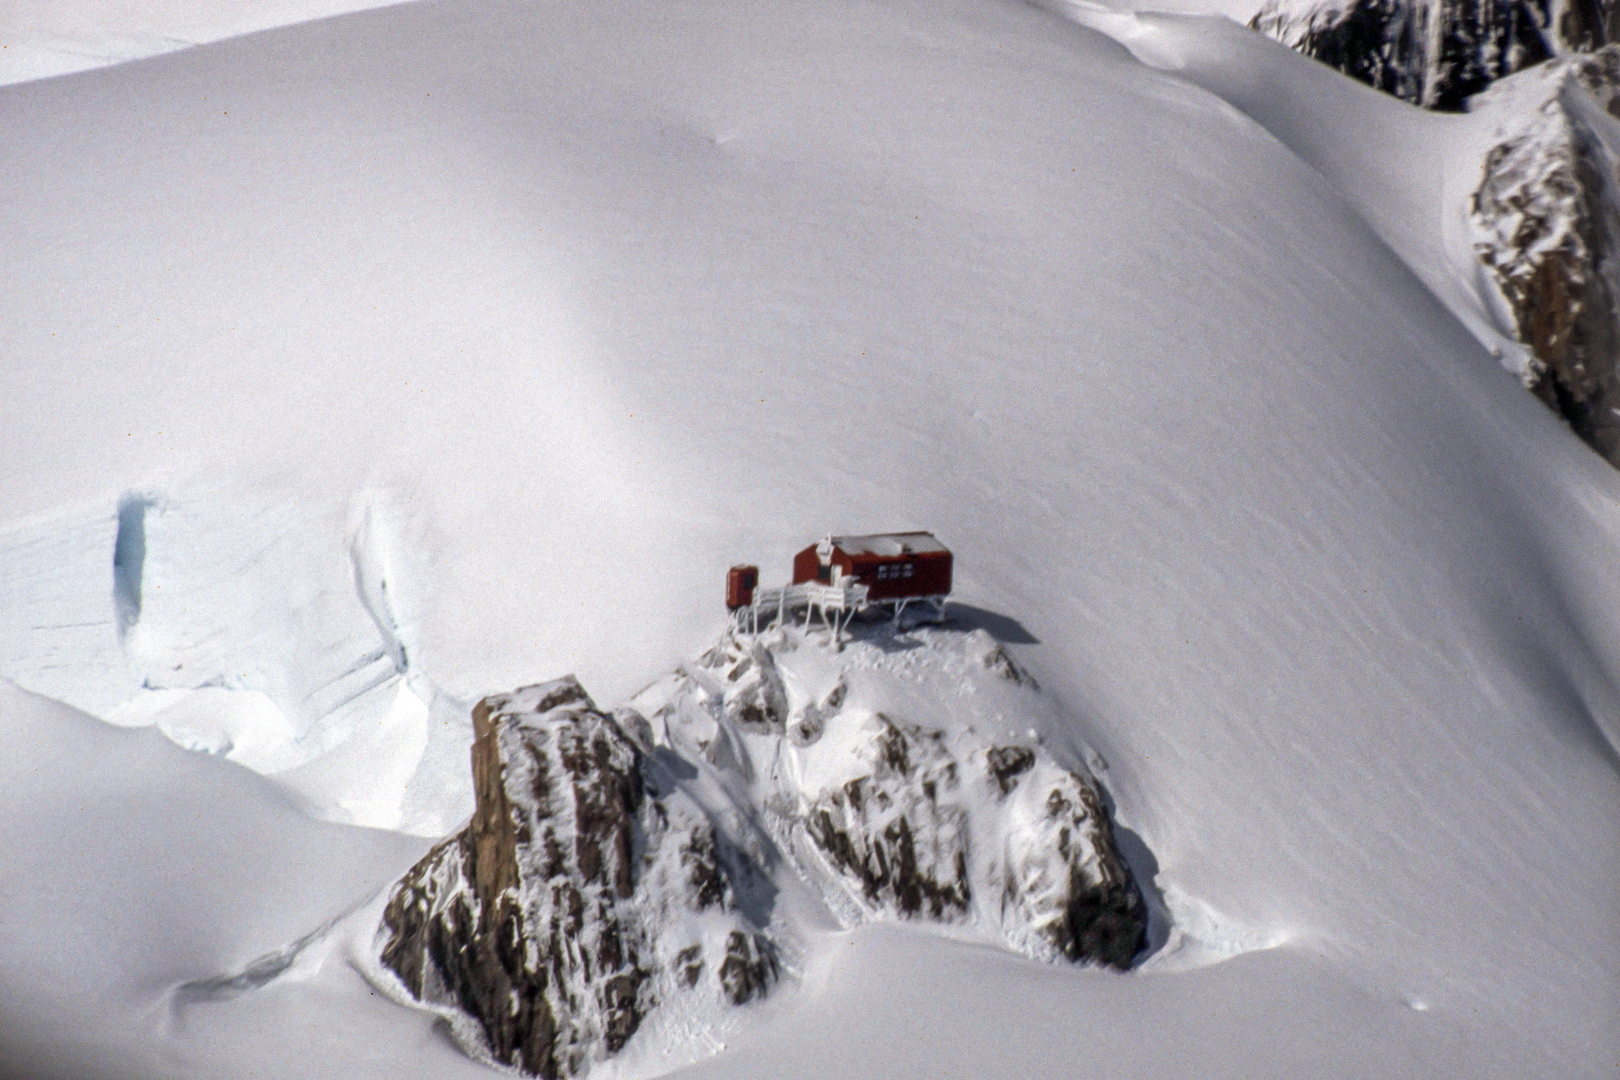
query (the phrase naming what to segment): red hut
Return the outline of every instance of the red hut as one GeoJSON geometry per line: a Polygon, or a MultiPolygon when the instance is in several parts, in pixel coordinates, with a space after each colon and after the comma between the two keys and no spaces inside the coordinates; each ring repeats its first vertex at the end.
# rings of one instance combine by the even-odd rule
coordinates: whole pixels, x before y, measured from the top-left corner
{"type": "Polygon", "coordinates": [[[735,565],[728,570],[726,590],[726,603],[729,610],[735,611],[749,606],[753,603],[754,593],[758,585],[758,567],[750,565],[735,565]]]}
{"type": "Polygon", "coordinates": [[[813,582],[838,585],[851,578],[867,587],[870,602],[880,602],[943,597],[951,591],[952,553],[929,532],[907,532],[858,536],[833,536],[804,549],[794,557],[793,583],[813,582]]]}

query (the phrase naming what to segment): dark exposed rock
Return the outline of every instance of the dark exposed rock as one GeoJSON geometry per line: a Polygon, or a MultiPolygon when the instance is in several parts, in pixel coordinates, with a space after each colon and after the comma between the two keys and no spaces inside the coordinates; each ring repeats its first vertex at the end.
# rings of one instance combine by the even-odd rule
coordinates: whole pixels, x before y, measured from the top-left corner
{"type": "Polygon", "coordinates": [[[1021,746],[988,747],[960,758],[942,734],[898,723],[878,714],[861,718],[841,717],[837,721],[858,726],[858,738],[841,737],[842,753],[854,746],[853,776],[837,785],[802,793],[799,814],[805,834],[830,866],[853,885],[867,905],[904,917],[952,921],[967,917],[975,898],[969,837],[986,852],[989,888],[1001,890],[995,904],[1009,941],[1032,955],[1127,967],[1146,941],[1147,909],[1114,841],[1111,825],[1096,789],[1087,778],[1056,766],[1042,751],[1021,746]],[[992,805],[975,793],[974,787],[991,795],[992,805]]]}
{"type": "Polygon", "coordinates": [[[1004,795],[1010,792],[1015,785],[1018,776],[1030,770],[1035,762],[1035,752],[1029,748],[1016,746],[992,747],[986,754],[987,766],[1000,791],[1004,795]]]}
{"type": "Polygon", "coordinates": [[[735,930],[728,935],[726,953],[719,975],[721,984],[728,999],[736,1006],[765,995],[778,976],[778,970],[774,947],[763,935],[746,933],[735,930]]]}
{"type": "Polygon", "coordinates": [[[1620,215],[1615,160],[1620,138],[1620,46],[1608,46],[1591,55],[1562,59],[1500,82],[1470,106],[1501,116],[1500,138],[1486,155],[1480,184],[1469,207],[1476,252],[1506,302],[1518,337],[1532,355],[1525,382],[1589,444],[1612,463],[1620,464],[1620,272],[1620,215]]]}
{"type": "Polygon", "coordinates": [[[1252,27],[1371,86],[1426,108],[1455,111],[1493,82],[1560,54],[1593,50],[1610,40],[1611,5],[1588,0],[1367,0],[1304,2],[1299,0],[1270,0],[1251,21],[1252,27]]]}
{"type": "Polygon", "coordinates": [[[577,1076],[594,1056],[620,1051],[664,996],[699,985],[707,969],[731,999],[758,997],[777,974],[769,943],[733,909],[731,888],[712,823],[677,792],[650,791],[643,772],[651,766],[613,719],[598,711],[576,681],[567,679],[485,699],[474,711],[473,771],[477,808],[466,829],[436,846],[394,889],[383,916],[381,959],[418,1001],[470,1018],[482,1034],[482,1050],[497,1062],[548,1078],[577,1076]],[[680,936],[679,912],[722,911],[749,947],[706,959],[704,945],[661,940],[680,936]]]}
{"type": "Polygon", "coordinates": [[[1072,799],[1062,785],[1053,787],[1047,797],[1046,809],[1057,830],[1056,852],[1068,867],[1067,895],[1062,898],[1062,917],[1047,924],[1047,935],[1054,947],[1070,960],[1089,958],[1124,970],[1145,942],[1147,916],[1145,904],[1114,842],[1112,825],[1094,789],[1072,773],[1072,799]],[[1095,873],[1086,873],[1085,857],[1076,847],[1078,834],[1088,828],[1098,835],[1094,843],[1095,873]]]}
{"type": "Polygon", "coordinates": [[[966,913],[971,895],[967,867],[966,807],[939,799],[942,793],[956,787],[956,766],[937,734],[904,729],[879,714],[868,719],[861,751],[866,773],[811,798],[803,816],[806,831],[834,867],[857,880],[867,902],[905,915],[954,920],[966,913]]]}

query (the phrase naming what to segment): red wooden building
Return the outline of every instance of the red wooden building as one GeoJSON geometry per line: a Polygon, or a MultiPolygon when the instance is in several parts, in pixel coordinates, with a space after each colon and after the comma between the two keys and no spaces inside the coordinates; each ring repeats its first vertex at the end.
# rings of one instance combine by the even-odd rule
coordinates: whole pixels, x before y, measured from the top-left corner
{"type": "Polygon", "coordinates": [[[909,532],[854,536],[832,536],[799,552],[794,558],[793,583],[814,582],[837,586],[851,579],[867,587],[869,602],[899,601],[924,598],[942,598],[951,591],[953,557],[950,551],[929,532],[909,532]]]}
{"type": "Polygon", "coordinates": [[[726,604],[728,609],[733,611],[750,606],[753,602],[755,591],[758,586],[758,567],[751,565],[735,565],[730,568],[727,575],[726,596],[726,604]]]}

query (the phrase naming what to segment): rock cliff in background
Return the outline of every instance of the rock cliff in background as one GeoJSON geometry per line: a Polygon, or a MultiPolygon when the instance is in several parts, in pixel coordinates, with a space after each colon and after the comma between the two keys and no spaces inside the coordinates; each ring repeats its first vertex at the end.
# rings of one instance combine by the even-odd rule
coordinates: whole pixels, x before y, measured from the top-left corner
{"type": "Polygon", "coordinates": [[[1620,199],[1617,195],[1620,128],[1620,46],[1608,46],[1591,55],[1562,58],[1503,80],[1471,103],[1471,109],[1495,118],[1495,133],[1470,210],[1475,250],[1504,300],[1519,340],[1529,347],[1533,360],[1525,381],[1587,442],[1614,464],[1620,464],[1620,291],[1620,199]]]}
{"type": "Polygon", "coordinates": [[[1606,45],[1620,30],[1620,5],[1585,0],[1269,0],[1250,26],[1369,85],[1426,108],[1487,113],[1493,132],[1479,163],[1479,182],[1467,206],[1475,253],[1502,305],[1496,317],[1529,351],[1528,367],[1514,366],[1528,386],[1609,462],[1620,466],[1620,265],[1620,193],[1616,169],[1619,156],[1620,45],[1606,45]]]}
{"type": "Polygon", "coordinates": [[[472,755],[477,810],[467,828],[435,847],[392,891],[381,927],[381,959],[416,1000],[452,1015],[470,1050],[529,1074],[552,1078],[581,1075],[592,1060],[621,1050],[653,1008],[677,995],[706,992],[738,1005],[765,992],[777,975],[773,946],[736,907],[732,879],[744,869],[704,813],[671,784],[612,717],[597,710],[577,681],[566,679],[486,699],[474,710],[475,740],[472,755]]]}
{"type": "Polygon", "coordinates": [[[1590,0],[1268,0],[1250,23],[1254,28],[1371,86],[1427,108],[1455,111],[1496,80],[1561,54],[1590,51],[1610,40],[1610,5],[1590,0]]]}

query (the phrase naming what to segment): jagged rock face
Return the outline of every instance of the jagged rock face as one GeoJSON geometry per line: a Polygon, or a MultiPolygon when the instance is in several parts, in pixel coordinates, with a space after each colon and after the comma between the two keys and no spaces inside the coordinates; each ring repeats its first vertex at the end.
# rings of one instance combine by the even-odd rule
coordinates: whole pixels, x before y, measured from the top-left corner
{"type": "Polygon", "coordinates": [[[437,846],[393,889],[380,927],[381,959],[415,999],[471,1023],[479,1037],[473,1050],[526,1073],[549,1078],[579,1076],[595,1058],[621,1050],[652,1010],[675,994],[708,988],[739,1004],[763,993],[777,976],[774,946],[734,908],[731,882],[740,854],[727,850],[708,818],[660,773],[617,721],[599,711],[572,678],[485,699],[476,709],[472,762],[477,809],[467,828],[437,846]]]}
{"type": "Polygon", "coordinates": [[[1557,55],[1594,49],[1609,41],[1612,5],[1591,0],[1303,0],[1269,0],[1250,22],[1254,28],[1371,86],[1427,108],[1455,111],[1493,82],[1557,55]]]}
{"type": "Polygon", "coordinates": [[[1083,778],[1032,755],[1014,760],[1029,765],[1009,774],[1006,753],[1013,748],[991,748],[986,757],[991,777],[1003,792],[1005,821],[1001,853],[1004,925],[1026,952],[1075,960],[1090,959],[1125,969],[1142,946],[1146,927],[1146,908],[1116,847],[1111,824],[1096,790],[1083,778]]]}
{"type": "MultiPolygon", "coordinates": [[[[1146,940],[1147,908],[1118,850],[1099,794],[1091,779],[1056,765],[1044,748],[997,744],[968,730],[951,733],[865,709],[853,700],[846,676],[831,672],[816,687],[785,677],[779,666],[787,641],[773,651],[750,639],[723,643],[702,662],[721,677],[708,682],[679,680],[659,712],[673,742],[687,738],[712,761],[714,744],[728,745],[727,757],[770,757],[773,767],[741,766],[738,774],[759,775],[766,788],[758,795],[787,835],[810,848],[833,878],[826,887],[849,894],[860,912],[951,923],[989,922],[1011,948],[1040,959],[1089,960],[1126,968],[1146,940]],[[727,741],[723,727],[753,696],[752,684],[780,688],[786,739],[757,735],[727,741]],[[747,657],[744,678],[730,678],[747,657]]],[[[961,670],[949,689],[955,695],[981,682],[1010,684],[1017,701],[1039,689],[998,643],[942,632],[927,639],[952,645],[945,653],[961,670]]]]}
{"type": "MultiPolygon", "coordinates": [[[[954,749],[941,733],[898,723],[880,715],[838,718],[837,726],[858,726],[858,732],[833,731],[830,742],[840,755],[853,748],[856,776],[820,790],[801,790],[797,814],[808,838],[870,905],[904,917],[952,922],[968,917],[977,893],[1014,948],[1042,959],[1092,960],[1125,969],[1144,943],[1147,911],[1118,851],[1100,797],[1088,779],[1056,766],[1044,752],[1025,746],[994,746],[959,738],[954,749]],[[970,851],[970,839],[982,848],[976,858],[970,851]]],[[[821,773],[829,763],[811,762],[805,773],[821,773]]]]}
{"type": "Polygon", "coordinates": [[[720,670],[727,685],[723,696],[725,716],[746,730],[781,731],[786,719],[787,708],[785,690],[768,650],[755,641],[728,636],[700,662],[720,670]]]}
{"type": "Polygon", "coordinates": [[[1591,446],[1613,463],[1620,464],[1620,372],[1620,204],[1617,200],[1616,154],[1620,137],[1620,46],[1608,46],[1590,56],[1564,58],[1500,82],[1471,106],[1503,117],[1483,166],[1482,179],[1469,208],[1476,252],[1503,296],[1519,337],[1534,357],[1525,381],[1591,446]]]}
{"type": "Polygon", "coordinates": [[[801,634],[729,635],[717,647],[608,716],[570,678],[484,699],[475,710],[472,761],[476,809],[466,828],[435,846],[391,891],[378,932],[378,958],[409,998],[448,1017],[459,1043],[475,1056],[543,1078],[577,1077],[660,1023],[679,1040],[720,1021],[718,1012],[764,996],[780,977],[780,948],[764,928],[784,871],[797,866],[800,903],[819,895],[849,922],[885,917],[944,923],[1033,957],[1128,966],[1146,939],[1147,909],[1118,852],[1099,788],[1086,773],[1060,767],[1042,747],[991,739],[962,719],[935,727],[887,715],[867,703],[873,695],[924,709],[957,701],[975,718],[1021,716],[1044,703],[1034,682],[989,635],[934,630],[897,634],[883,630],[881,645],[856,642],[840,652],[801,634]]]}
{"type": "Polygon", "coordinates": [[[967,912],[971,894],[967,866],[967,808],[947,798],[957,786],[957,767],[938,733],[926,733],[916,728],[903,729],[879,713],[865,720],[853,746],[839,746],[839,752],[851,753],[859,775],[815,793],[806,792],[799,813],[808,834],[832,865],[856,882],[867,902],[909,916],[924,914],[936,920],[954,920],[967,912]]]}

